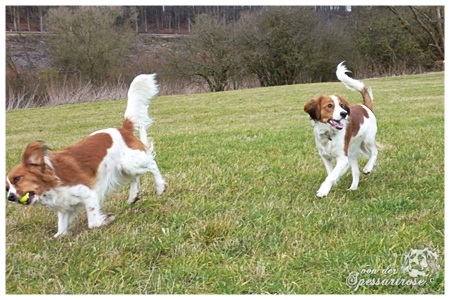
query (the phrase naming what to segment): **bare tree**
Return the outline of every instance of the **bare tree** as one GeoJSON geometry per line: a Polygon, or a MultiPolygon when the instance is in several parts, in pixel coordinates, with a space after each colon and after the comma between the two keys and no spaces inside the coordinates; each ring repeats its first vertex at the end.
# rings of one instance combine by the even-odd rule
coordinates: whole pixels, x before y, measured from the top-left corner
{"type": "Polygon", "coordinates": [[[46,9],[40,6],[38,6],[39,18],[39,24],[40,24],[39,28],[41,33],[44,32],[44,28],[43,15],[44,13],[42,12],[46,9]]]}
{"type": "Polygon", "coordinates": [[[419,31],[425,32],[429,39],[429,41],[425,44],[432,45],[439,60],[445,60],[445,55],[444,48],[445,44],[444,39],[444,8],[440,6],[431,7],[423,6],[419,7],[415,6],[409,6],[409,12],[401,7],[389,6],[389,8],[399,19],[404,29],[414,37],[421,38],[423,35],[418,34],[419,31]],[[412,24],[414,21],[417,25],[412,24]]]}
{"type": "Polygon", "coordinates": [[[19,7],[15,6],[9,6],[9,12],[13,26],[13,30],[16,31],[20,30],[20,20],[19,7]]]}

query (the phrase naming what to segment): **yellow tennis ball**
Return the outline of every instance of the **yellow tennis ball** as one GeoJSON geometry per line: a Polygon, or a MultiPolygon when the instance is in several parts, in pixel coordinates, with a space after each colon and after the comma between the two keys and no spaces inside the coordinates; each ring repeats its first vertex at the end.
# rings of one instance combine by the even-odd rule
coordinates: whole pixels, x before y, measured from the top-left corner
{"type": "Polygon", "coordinates": [[[24,203],[27,201],[28,201],[29,197],[29,193],[27,192],[26,194],[22,196],[19,200],[19,202],[24,203]]]}

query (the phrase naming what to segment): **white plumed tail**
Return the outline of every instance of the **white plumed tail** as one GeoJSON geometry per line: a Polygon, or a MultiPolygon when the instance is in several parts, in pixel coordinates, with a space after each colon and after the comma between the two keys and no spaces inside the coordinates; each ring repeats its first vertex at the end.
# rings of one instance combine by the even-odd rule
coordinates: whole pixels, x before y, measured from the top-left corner
{"type": "Polygon", "coordinates": [[[145,145],[149,146],[146,129],[153,123],[148,113],[148,108],[150,103],[150,99],[158,93],[158,86],[156,80],[156,74],[140,74],[132,82],[129,89],[127,106],[124,117],[129,119],[133,122],[135,130],[139,131],[140,139],[145,145]]]}
{"type": "Polygon", "coordinates": [[[367,107],[373,110],[373,96],[371,87],[366,87],[363,82],[350,77],[345,73],[350,72],[344,64],[345,60],[337,66],[336,75],[339,80],[349,89],[353,91],[358,91],[362,94],[364,103],[367,107]]]}
{"type": "Polygon", "coordinates": [[[349,77],[349,76],[345,73],[350,72],[346,67],[344,64],[345,60],[337,66],[336,75],[339,80],[349,89],[355,91],[360,91],[365,87],[364,83],[358,80],[349,77]]]}

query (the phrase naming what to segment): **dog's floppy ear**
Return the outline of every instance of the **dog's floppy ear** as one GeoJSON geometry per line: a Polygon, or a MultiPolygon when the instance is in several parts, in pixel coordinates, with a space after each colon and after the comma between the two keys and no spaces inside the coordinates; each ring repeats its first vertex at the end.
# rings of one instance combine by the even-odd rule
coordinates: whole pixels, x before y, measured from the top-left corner
{"type": "Polygon", "coordinates": [[[25,165],[30,166],[43,166],[44,164],[44,153],[48,148],[40,141],[36,141],[38,142],[30,142],[27,146],[22,156],[22,161],[25,165]]]}
{"type": "Polygon", "coordinates": [[[319,105],[320,97],[316,99],[311,99],[304,107],[304,111],[310,115],[311,119],[315,120],[319,120],[320,118],[320,109],[319,105]]]}

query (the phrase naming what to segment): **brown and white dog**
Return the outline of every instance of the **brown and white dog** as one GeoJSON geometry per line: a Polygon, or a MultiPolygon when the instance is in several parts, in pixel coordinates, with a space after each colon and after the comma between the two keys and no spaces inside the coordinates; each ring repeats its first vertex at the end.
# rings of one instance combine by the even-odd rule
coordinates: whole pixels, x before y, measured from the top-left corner
{"type": "Polygon", "coordinates": [[[358,157],[362,155],[368,158],[368,161],[362,172],[368,174],[372,172],[374,165],[376,161],[378,152],[375,139],[377,131],[377,124],[375,116],[373,112],[373,96],[370,88],[366,88],[363,82],[353,79],[346,75],[348,71],[342,61],[337,67],[336,76],[349,89],[359,91],[363,98],[363,105],[349,105],[345,98],[337,94],[329,96],[322,95],[315,99],[312,99],[305,105],[304,110],[310,115],[314,128],[315,140],[318,151],[325,165],[328,175],[317,192],[317,197],[323,197],[327,196],[331,188],[346,171],[351,166],[353,180],[349,190],[356,190],[359,183],[360,173],[358,165],[358,157]],[[333,168],[332,160],[336,159],[336,164],[333,168]]]}
{"type": "Polygon", "coordinates": [[[161,195],[165,189],[165,182],[154,159],[153,145],[147,138],[146,130],[150,125],[152,121],[148,115],[148,107],[150,103],[150,99],[158,93],[158,86],[155,79],[155,74],[144,74],[136,77],[131,84],[128,93],[128,99],[124,122],[121,128],[110,128],[94,132],[88,137],[73,145],[59,151],[46,153],[47,148],[40,142],[32,142],[28,144],[23,154],[21,163],[12,168],[7,177],[6,181],[7,197],[9,201],[21,203],[20,198],[28,192],[29,198],[22,204],[31,205],[38,202],[45,206],[56,208],[58,215],[58,231],[54,237],[65,235],[69,227],[79,210],[86,209],[89,228],[95,228],[110,223],[115,217],[103,213],[101,206],[107,193],[127,182],[131,182],[128,203],[135,203],[138,199],[139,177],[145,173],[149,172],[153,174],[156,186],[157,194],[161,195]],[[140,139],[136,138],[134,134],[135,130],[139,132],[140,139]]]}

